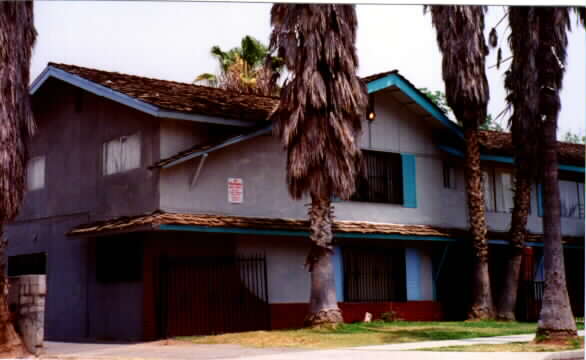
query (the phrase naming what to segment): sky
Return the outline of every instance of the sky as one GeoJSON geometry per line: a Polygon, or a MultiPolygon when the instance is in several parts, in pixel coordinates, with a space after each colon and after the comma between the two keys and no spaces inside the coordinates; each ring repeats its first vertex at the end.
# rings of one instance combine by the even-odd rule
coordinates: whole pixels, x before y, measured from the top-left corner
{"type": "MultiPolygon", "coordinates": [[[[210,55],[210,49],[214,44],[226,49],[239,45],[242,36],[251,35],[267,45],[270,33],[270,3],[241,3],[86,1],[35,1],[35,24],[38,34],[30,71],[33,80],[49,62],[58,62],[174,81],[192,82],[199,73],[218,71],[217,61],[210,55]]],[[[422,5],[357,5],[358,26],[356,46],[360,63],[358,74],[363,76],[395,69],[418,87],[444,91],[441,73],[441,54],[438,49],[430,15],[424,14],[422,5]]],[[[562,92],[562,110],[560,114],[558,136],[568,131],[586,136],[586,33],[573,17],[569,39],[567,65],[562,92]]],[[[499,69],[491,66],[496,64],[496,49],[491,51],[487,61],[491,100],[487,111],[495,117],[506,108],[503,75],[509,64],[505,62],[499,69]]],[[[487,32],[500,21],[506,11],[503,6],[490,6],[485,22],[487,32]]],[[[504,58],[510,55],[507,44],[508,26],[505,18],[497,28],[504,58]]],[[[502,116],[498,122],[505,124],[508,116],[502,116]]]]}

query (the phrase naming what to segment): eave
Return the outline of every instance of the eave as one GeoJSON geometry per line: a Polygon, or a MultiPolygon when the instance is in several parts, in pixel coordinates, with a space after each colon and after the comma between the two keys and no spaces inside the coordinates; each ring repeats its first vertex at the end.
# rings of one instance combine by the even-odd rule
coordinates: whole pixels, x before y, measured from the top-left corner
{"type": "Polygon", "coordinates": [[[42,87],[45,82],[51,78],[57,79],[61,81],[84,90],[97,96],[103,97],[155,117],[159,118],[185,120],[189,121],[225,125],[243,127],[251,127],[257,125],[253,122],[234,119],[226,119],[218,117],[167,110],[140,100],[83,78],[79,76],[54,67],[49,65],[45,69],[34,81],[30,87],[29,92],[32,96],[42,87]]]}

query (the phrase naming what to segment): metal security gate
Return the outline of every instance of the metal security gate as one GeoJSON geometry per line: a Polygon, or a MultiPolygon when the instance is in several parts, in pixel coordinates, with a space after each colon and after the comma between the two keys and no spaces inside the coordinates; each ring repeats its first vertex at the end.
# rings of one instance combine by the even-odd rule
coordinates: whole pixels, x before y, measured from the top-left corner
{"type": "Polygon", "coordinates": [[[159,313],[159,335],[164,338],[176,336],[202,335],[268,329],[270,325],[270,310],[268,302],[266,260],[264,256],[239,257],[224,256],[220,257],[201,257],[183,258],[161,258],[159,313]]]}
{"type": "Polygon", "coordinates": [[[544,281],[524,281],[520,281],[519,286],[518,310],[517,317],[519,320],[532,322],[538,320],[542,304],[544,287],[544,281]]]}

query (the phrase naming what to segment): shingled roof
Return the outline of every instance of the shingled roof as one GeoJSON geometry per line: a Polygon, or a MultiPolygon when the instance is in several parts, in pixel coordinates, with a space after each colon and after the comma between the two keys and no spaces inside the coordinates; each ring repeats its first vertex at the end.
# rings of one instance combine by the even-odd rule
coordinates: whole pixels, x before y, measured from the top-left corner
{"type": "MultiPolygon", "coordinates": [[[[173,213],[158,210],[148,214],[127,217],[123,217],[97,222],[79,225],[71,230],[67,235],[80,236],[92,236],[123,231],[124,232],[156,230],[162,225],[185,225],[202,227],[206,229],[215,228],[249,229],[262,230],[275,230],[309,232],[309,220],[235,216],[208,214],[173,213]]],[[[450,229],[427,225],[397,224],[362,221],[343,221],[335,220],[332,229],[334,233],[343,234],[367,234],[400,235],[419,237],[428,237],[452,239],[465,239],[469,236],[465,229],[450,229]]],[[[489,239],[495,239],[502,240],[507,238],[507,233],[493,231],[489,231],[487,235],[489,239]]],[[[583,244],[583,237],[563,237],[564,243],[573,244],[583,244]]],[[[542,242],[542,234],[528,234],[527,242],[542,242]]]]}
{"type": "Polygon", "coordinates": [[[278,98],[252,95],[216,88],[171,81],[161,80],[138,76],[87,68],[78,66],[55,63],[49,63],[49,66],[62,70],[118,92],[163,109],[187,113],[221,117],[225,118],[249,121],[256,121],[265,120],[278,102],[278,98]]]}
{"type": "MultiPolygon", "coordinates": [[[[128,96],[163,109],[178,112],[254,122],[266,120],[278,103],[278,98],[244,94],[227,90],[178,82],[162,80],[57,63],[49,63],[49,67],[59,69],[128,96]]],[[[480,141],[484,153],[508,156],[513,156],[513,148],[510,134],[506,133],[490,131],[482,131],[480,141]]],[[[585,166],[585,145],[559,142],[559,163],[581,166],[585,166]]],[[[397,70],[393,70],[364,77],[363,82],[368,83],[395,74],[408,82],[397,70]]],[[[192,147],[172,156],[170,161],[203,149],[213,144],[204,144],[192,147]]]]}
{"type": "MultiPolygon", "coordinates": [[[[512,138],[511,133],[491,131],[481,131],[479,139],[483,152],[495,155],[513,156],[514,151],[512,143],[512,138]]],[[[586,147],[582,144],[575,144],[563,142],[558,142],[558,159],[560,163],[585,167],[586,158],[586,147]]]]}
{"type": "MultiPolygon", "coordinates": [[[[130,217],[121,217],[110,220],[81,225],[71,230],[69,235],[85,235],[113,231],[130,230],[137,227],[143,228],[147,225],[155,229],[160,225],[188,225],[208,227],[238,228],[243,229],[279,230],[308,231],[310,223],[306,220],[292,219],[232,216],[205,214],[196,214],[174,213],[156,211],[149,214],[130,217]]],[[[424,225],[406,225],[357,221],[335,221],[333,225],[333,232],[372,234],[371,233],[423,236],[451,237],[452,233],[442,229],[424,225]]]]}
{"type": "Polygon", "coordinates": [[[383,72],[367,76],[362,78],[362,80],[364,83],[368,83],[385,77],[389,75],[394,74],[400,75],[398,71],[399,70],[390,70],[392,71],[383,72]]]}

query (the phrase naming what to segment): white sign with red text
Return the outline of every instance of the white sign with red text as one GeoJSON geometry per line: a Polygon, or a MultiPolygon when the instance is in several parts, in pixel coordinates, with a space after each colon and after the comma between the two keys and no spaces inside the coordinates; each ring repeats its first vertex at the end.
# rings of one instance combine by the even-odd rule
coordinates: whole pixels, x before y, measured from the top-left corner
{"type": "Polygon", "coordinates": [[[228,178],[228,202],[230,203],[234,203],[238,204],[243,202],[243,180],[240,178],[228,178]]]}

